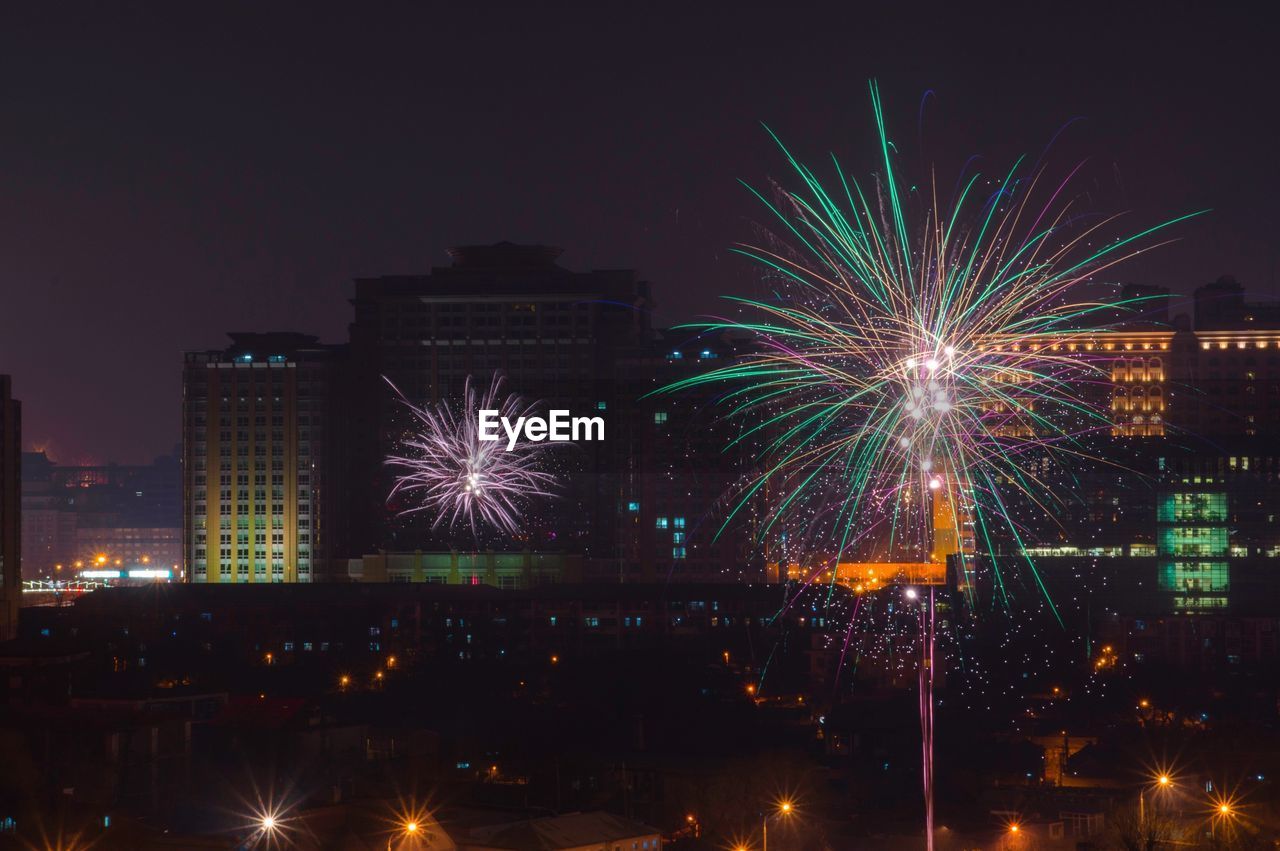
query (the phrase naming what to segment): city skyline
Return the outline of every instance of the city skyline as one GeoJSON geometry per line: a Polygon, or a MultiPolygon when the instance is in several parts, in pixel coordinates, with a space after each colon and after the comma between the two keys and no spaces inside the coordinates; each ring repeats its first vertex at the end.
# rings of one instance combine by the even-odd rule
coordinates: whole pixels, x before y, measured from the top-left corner
{"type": "Polygon", "coordinates": [[[1255,850],[1280,844],[1280,194],[1271,25],[1258,13],[1184,5],[787,4],[229,3],[75,4],[13,9],[0,30],[0,851],[958,851],[1255,850]]]}
{"type": "Polygon", "coordinates": [[[27,86],[2,92],[12,123],[0,146],[11,182],[0,198],[0,280],[13,307],[0,316],[0,357],[27,403],[27,446],[47,448],[60,462],[146,462],[177,442],[180,372],[171,365],[182,349],[221,345],[225,330],[293,330],[341,340],[356,277],[422,273],[446,261],[446,247],[503,240],[561,245],[570,269],[634,267],[657,287],[660,324],[714,310],[716,293],[749,286],[750,271],[728,253],[734,241],[752,238],[758,218],[736,179],[783,171],[760,120],[808,156],[838,152],[852,167],[868,160],[867,125],[857,95],[865,78],[878,77],[895,105],[894,122],[914,145],[945,133],[949,157],[1039,155],[1050,139],[1062,160],[1088,159],[1088,202],[1096,212],[1213,208],[1179,243],[1127,267],[1124,279],[1186,291],[1232,272],[1258,297],[1274,296],[1276,160],[1270,155],[1262,31],[1231,15],[1202,21],[1174,8],[1154,17],[1129,10],[1053,23],[955,10],[914,33],[909,57],[884,36],[910,23],[888,9],[824,14],[824,26],[754,10],[683,10],[678,31],[663,25],[664,15],[599,18],[563,10],[504,9],[490,17],[454,9],[431,16],[405,9],[352,21],[324,9],[300,19],[281,8],[263,11],[246,27],[229,7],[194,26],[187,12],[87,11],[53,20],[36,11],[14,23],[4,62],[27,86]],[[1081,51],[1107,56],[1107,62],[1069,61],[1025,78],[1005,74],[1006,64],[1040,52],[1078,58],[1081,51]],[[140,380],[116,387],[101,363],[114,357],[129,362],[140,380]],[[811,44],[836,67],[816,76],[793,57],[811,44]],[[22,315],[57,316],[63,334],[46,334],[22,315]],[[48,66],[53,46],[74,47],[75,61],[48,66]],[[283,63],[277,40],[296,48],[283,63]],[[1207,48],[1225,44],[1230,63],[1207,48]]]}

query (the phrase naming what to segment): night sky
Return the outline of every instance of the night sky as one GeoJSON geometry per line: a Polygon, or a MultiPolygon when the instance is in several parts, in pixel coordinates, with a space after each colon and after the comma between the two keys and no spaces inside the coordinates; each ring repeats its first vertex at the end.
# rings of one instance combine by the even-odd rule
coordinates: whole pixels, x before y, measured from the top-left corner
{"type": "Polygon", "coordinates": [[[1258,297],[1277,290],[1277,78],[1272,30],[1263,20],[1208,11],[1211,6],[1035,4],[1008,4],[1004,12],[956,1],[946,13],[916,4],[802,6],[790,3],[747,9],[737,4],[357,4],[332,12],[310,4],[11,5],[0,30],[0,372],[10,373],[24,406],[25,440],[61,461],[146,461],[179,441],[181,352],[222,345],[226,330],[291,329],[344,340],[353,276],[420,272],[447,262],[448,245],[512,240],[559,244],[569,268],[632,267],[654,283],[663,322],[714,309],[716,296],[750,284],[749,270],[725,248],[754,234],[761,210],[736,182],[784,175],[786,165],[759,126],[765,120],[806,160],[819,165],[831,150],[859,174],[875,168],[866,80],[878,77],[898,147],[951,175],[970,154],[981,154],[984,173],[999,171],[1019,152],[1037,157],[1060,127],[1077,117],[1049,153],[1055,174],[1089,158],[1077,189],[1097,212],[1131,211],[1130,229],[1205,206],[1214,214],[1177,230],[1183,240],[1124,268],[1122,278],[1185,291],[1232,272],[1258,297]]]}

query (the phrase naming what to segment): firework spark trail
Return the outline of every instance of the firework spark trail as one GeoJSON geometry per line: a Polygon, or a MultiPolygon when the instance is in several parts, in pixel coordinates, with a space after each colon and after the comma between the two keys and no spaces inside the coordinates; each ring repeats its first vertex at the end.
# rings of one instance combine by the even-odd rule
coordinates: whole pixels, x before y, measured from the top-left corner
{"type": "MultiPolygon", "coordinates": [[[[1105,383],[1106,372],[1088,342],[1145,299],[1107,300],[1077,296],[1075,291],[1116,264],[1165,243],[1139,246],[1137,242],[1200,213],[1182,216],[1119,239],[1104,238],[1119,217],[1084,218],[1065,194],[1081,164],[1058,183],[1045,179],[1043,156],[1028,170],[1020,157],[983,199],[978,174],[960,175],[952,202],[941,204],[933,173],[919,191],[898,176],[877,86],[870,85],[882,169],[866,187],[835,164],[840,186],[832,192],[769,131],[803,188],[796,192],[775,184],[776,202],[747,186],[780,225],[770,247],[741,245],[734,250],[759,264],[775,282],[773,300],[730,298],[744,318],[719,318],[687,327],[706,333],[731,333],[755,342],[754,351],[724,366],[669,384],[658,394],[728,385],[717,397],[738,434],[728,445],[755,448],[759,460],[734,497],[718,531],[723,532],[748,505],[761,511],[760,540],[783,539],[812,567],[778,614],[793,605],[831,562],[831,584],[839,582],[839,560],[933,562],[934,505],[941,499],[957,536],[969,524],[976,541],[953,549],[962,577],[975,576],[971,558],[980,543],[990,562],[997,598],[1007,606],[1012,598],[998,551],[1001,543],[1011,546],[1056,618],[1056,608],[1022,544],[1026,509],[1052,519],[1059,499],[1049,467],[1065,471],[1067,460],[1092,457],[1083,438],[1111,430],[1111,420],[1095,388],[1105,383]]],[[[928,846],[932,848],[934,596],[931,588],[928,609],[919,613],[918,668],[928,846]]],[[[840,655],[842,665],[860,608],[857,601],[840,655]]],[[[970,605],[975,605],[974,583],[964,582],[970,605]]]]}
{"type": "MultiPolygon", "coordinates": [[[[769,484],[772,492],[787,495],[766,506],[761,537],[787,530],[794,546],[838,558],[869,538],[868,532],[887,517],[887,554],[905,561],[923,561],[931,528],[930,506],[933,493],[972,508],[974,527],[1018,540],[1020,523],[1007,509],[1014,497],[1051,516],[1057,496],[1046,474],[1029,461],[1087,455],[1080,438],[1110,428],[1110,420],[1087,391],[1104,378],[1101,367],[1067,344],[1098,332],[1096,317],[1134,304],[1070,297],[1073,288],[1143,250],[1134,243],[1185,217],[1095,247],[1115,216],[1078,228],[1063,194],[1078,166],[1060,183],[1045,182],[1048,199],[1040,204],[1043,168],[1024,176],[1020,160],[996,181],[996,188],[984,202],[976,200],[979,175],[969,177],[951,209],[941,207],[933,180],[915,195],[898,178],[875,84],[871,90],[884,169],[870,190],[840,172],[840,192],[832,193],[779,142],[780,148],[806,188],[802,193],[778,189],[778,203],[751,189],[783,226],[774,248],[737,247],[780,280],[775,300],[729,299],[755,318],[725,318],[692,326],[702,331],[743,333],[756,342],[756,350],[733,364],[683,379],[658,393],[726,383],[735,388],[720,397],[728,419],[743,423],[731,445],[758,441],[761,464],[738,495],[720,531],[769,484]]],[[[995,560],[996,581],[1003,590],[1002,564],[995,560]]]]}
{"type": "Polygon", "coordinates": [[[460,406],[444,401],[423,408],[413,404],[387,379],[415,420],[416,431],[402,442],[401,454],[388,457],[385,463],[399,471],[387,500],[403,494],[417,503],[399,513],[403,515],[421,513],[433,516],[432,529],[445,526],[451,531],[465,523],[477,537],[482,526],[508,534],[516,533],[525,510],[535,499],[553,497],[558,478],[546,468],[546,453],[557,444],[519,441],[508,451],[505,441],[481,441],[478,428],[478,410],[493,410],[511,422],[534,413],[538,406],[502,392],[503,378],[496,373],[486,391],[478,393],[468,375],[460,406]]]}
{"type": "Polygon", "coordinates": [[[934,702],[933,698],[935,657],[935,589],[930,585],[927,609],[922,609],[920,613],[920,663],[918,667],[920,714],[922,742],[922,774],[926,816],[926,846],[932,851],[934,843],[934,760],[933,756],[934,702]]]}

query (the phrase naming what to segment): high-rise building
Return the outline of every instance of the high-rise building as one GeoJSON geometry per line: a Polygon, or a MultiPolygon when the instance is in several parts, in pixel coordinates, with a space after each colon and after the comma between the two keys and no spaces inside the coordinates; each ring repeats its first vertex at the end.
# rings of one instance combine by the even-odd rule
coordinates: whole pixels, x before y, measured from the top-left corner
{"type": "Polygon", "coordinates": [[[486,387],[496,371],[506,376],[506,391],[579,415],[601,416],[605,422],[605,440],[582,443],[559,456],[566,482],[563,492],[510,540],[471,544],[544,551],[562,551],[613,558],[618,497],[611,424],[616,407],[615,366],[621,357],[646,345],[651,333],[649,287],[630,270],[571,271],[557,264],[560,248],[506,243],[450,249],[451,264],[420,275],[390,276],[357,280],[351,329],[353,441],[349,465],[353,518],[352,556],[387,550],[439,549],[457,542],[443,539],[429,517],[396,516],[400,506],[386,504],[394,475],[383,462],[409,433],[413,420],[388,381],[416,406],[460,399],[467,378],[486,387]]]}
{"type": "Polygon", "coordinates": [[[12,639],[16,633],[18,612],[22,587],[20,567],[21,547],[21,406],[11,395],[11,379],[6,375],[0,375],[0,640],[12,639]]]}
{"type": "Polygon", "coordinates": [[[316,337],[293,333],[232,333],[230,348],[185,354],[183,427],[184,491],[184,558],[187,581],[217,583],[309,582],[322,577],[341,527],[334,522],[333,497],[336,487],[333,461],[335,386],[345,347],[319,344],[316,337]]]}
{"type": "Polygon", "coordinates": [[[760,519],[760,499],[748,493],[744,477],[755,441],[741,435],[742,423],[731,420],[717,400],[724,390],[723,385],[706,385],[664,394],[659,390],[724,366],[739,354],[740,342],[729,335],[670,330],[659,332],[644,350],[618,364],[618,406],[614,418],[616,463],[620,484],[615,516],[618,527],[618,578],[628,581],[690,581],[707,582],[755,580],[763,578],[764,560],[754,538],[760,519]],[[733,511],[744,498],[748,505],[733,511]]]}

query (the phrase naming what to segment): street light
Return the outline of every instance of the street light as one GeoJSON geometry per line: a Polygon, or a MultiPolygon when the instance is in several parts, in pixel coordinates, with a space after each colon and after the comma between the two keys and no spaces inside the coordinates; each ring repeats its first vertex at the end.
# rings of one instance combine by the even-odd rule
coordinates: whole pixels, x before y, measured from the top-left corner
{"type": "MultiPolygon", "coordinates": [[[[401,825],[401,838],[408,837],[414,837],[418,835],[421,829],[419,822],[415,820],[408,820],[401,825]]],[[[386,846],[387,851],[391,851],[392,847],[392,837],[388,837],[386,846]]]]}
{"type": "Polygon", "coordinates": [[[1231,801],[1225,798],[1218,798],[1213,806],[1213,814],[1211,817],[1211,837],[1216,838],[1216,834],[1218,822],[1224,822],[1229,826],[1231,821],[1236,815],[1236,811],[1231,801]]]}
{"type": "MultiPolygon", "coordinates": [[[[776,811],[776,815],[781,816],[789,816],[793,814],[794,810],[794,806],[792,802],[784,799],[777,804],[776,811]]],[[[762,816],[762,851],[767,851],[767,826],[770,815],[767,813],[762,816]]]]}

